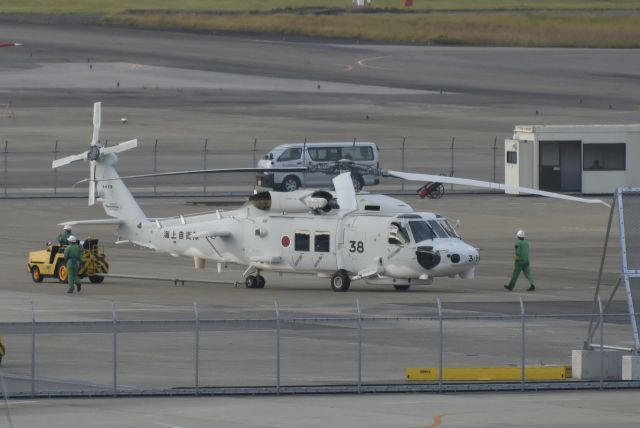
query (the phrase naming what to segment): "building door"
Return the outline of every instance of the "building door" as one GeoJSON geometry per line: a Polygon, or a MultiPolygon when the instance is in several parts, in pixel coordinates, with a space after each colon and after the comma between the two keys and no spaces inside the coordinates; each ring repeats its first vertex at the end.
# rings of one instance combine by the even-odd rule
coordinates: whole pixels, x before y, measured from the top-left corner
{"type": "Polygon", "coordinates": [[[581,192],[581,141],[540,141],[540,171],[539,171],[540,183],[539,188],[542,190],[560,192],[581,192]]]}

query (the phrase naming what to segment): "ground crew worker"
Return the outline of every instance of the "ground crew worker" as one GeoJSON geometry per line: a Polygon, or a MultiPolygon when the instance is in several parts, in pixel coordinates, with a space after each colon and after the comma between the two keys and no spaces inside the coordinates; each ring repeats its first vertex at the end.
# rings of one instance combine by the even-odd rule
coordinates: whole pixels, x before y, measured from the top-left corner
{"type": "Polygon", "coordinates": [[[57,240],[60,245],[68,245],[68,240],[71,235],[72,231],[72,229],[71,225],[66,224],[63,228],[63,232],[62,233],[58,235],[57,240]]]}
{"type": "Polygon", "coordinates": [[[527,291],[535,291],[534,279],[530,271],[529,248],[528,242],[525,239],[525,232],[522,230],[518,230],[517,234],[517,240],[515,246],[515,261],[514,270],[510,281],[508,285],[504,285],[505,288],[510,291],[513,289],[521,271],[524,273],[529,282],[530,286],[527,291]]]}
{"type": "Polygon", "coordinates": [[[76,236],[70,235],[68,239],[69,243],[64,252],[64,260],[66,263],[68,278],[68,288],[67,293],[74,293],[74,284],[77,288],[77,292],[81,292],[81,286],[80,279],[78,274],[82,261],[83,249],[78,245],[76,236]]]}
{"type": "Polygon", "coordinates": [[[3,343],[2,342],[2,338],[0,335],[0,365],[2,361],[3,356],[4,357],[6,350],[3,343]]]}

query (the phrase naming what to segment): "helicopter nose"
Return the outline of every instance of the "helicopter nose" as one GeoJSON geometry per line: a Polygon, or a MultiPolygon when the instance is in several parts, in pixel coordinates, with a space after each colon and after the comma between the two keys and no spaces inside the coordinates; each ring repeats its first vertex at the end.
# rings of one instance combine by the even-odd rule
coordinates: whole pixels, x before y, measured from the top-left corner
{"type": "Polygon", "coordinates": [[[428,270],[432,269],[440,263],[441,259],[440,253],[434,250],[433,246],[421,246],[417,248],[416,252],[418,263],[424,268],[428,270]]]}

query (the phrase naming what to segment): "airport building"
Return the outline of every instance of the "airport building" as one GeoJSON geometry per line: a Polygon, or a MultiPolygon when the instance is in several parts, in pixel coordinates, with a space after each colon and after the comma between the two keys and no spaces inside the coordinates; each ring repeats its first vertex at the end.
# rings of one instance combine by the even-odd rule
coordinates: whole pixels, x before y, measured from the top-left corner
{"type": "MultiPolygon", "coordinates": [[[[513,138],[505,140],[505,184],[515,186],[528,187],[546,191],[591,194],[611,194],[619,187],[640,187],[640,139],[640,125],[533,125],[533,126],[515,126],[513,138]]],[[[517,194],[518,192],[508,191],[506,193],[517,194]]]]}

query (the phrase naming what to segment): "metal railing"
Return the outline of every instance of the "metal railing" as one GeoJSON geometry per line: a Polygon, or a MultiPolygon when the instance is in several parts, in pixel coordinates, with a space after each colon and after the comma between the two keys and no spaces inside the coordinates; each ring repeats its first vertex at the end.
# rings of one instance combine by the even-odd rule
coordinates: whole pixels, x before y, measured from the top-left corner
{"type": "MultiPolygon", "coordinates": [[[[414,141],[407,139],[377,141],[380,151],[380,164],[382,168],[456,176],[491,181],[502,181],[504,174],[503,162],[504,154],[502,147],[498,148],[498,137],[494,137],[493,141],[486,142],[458,140],[454,137],[449,141],[414,141]]],[[[56,159],[76,153],[87,149],[74,144],[57,141],[38,144],[42,149],[25,149],[26,145],[5,140],[2,145],[2,180],[0,197],[43,196],[55,197],[81,196],[86,193],[86,187],[73,187],[76,182],[87,177],[87,166],[81,161],[59,170],[51,168],[51,162],[56,159]]],[[[138,148],[120,156],[118,170],[121,175],[146,174],[186,169],[197,169],[256,166],[258,160],[271,149],[283,142],[254,140],[244,145],[236,145],[232,149],[222,148],[212,140],[206,138],[198,141],[170,141],[155,139],[142,140],[138,148]]],[[[130,183],[134,194],[154,195],[172,193],[197,193],[208,194],[220,192],[221,185],[242,185],[245,193],[249,193],[255,183],[255,176],[236,176],[218,176],[214,179],[206,175],[199,176],[142,179],[130,183]]],[[[399,191],[419,186],[392,179],[384,182],[399,191]]]]}
{"type": "MultiPolygon", "coordinates": [[[[505,315],[484,315],[448,310],[438,298],[435,308],[426,306],[424,316],[365,315],[358,299],[351,315],[333,315],[306,313],[287,317],[276,301],[271,312],[261,311],[255,317],[217,318],[203,314],[212,310],[193,305],[191,316],[171,319],[132,319],[127,310],[121,313],[113,302],[110,319],[75,321],[41,321],[33,304],[30,322],[0,322],[7,350],[2,369],[8,394],[13,397],[86,395],[237,394],[320,392],[425,391],[570,388],[640,387],[640,381],[611,382],[605,378],[602,363],[600,378],[589,381],[532,382],[524,375],[527,365],[564,365],[573,349],[582,347],[581,339],[592,314],[543,314],[528,312],[521,297],[516,311],[505,315]],[[469,383],[448,381],[442,377],[445,367],[498,366],[521,367],[521,378],[518,382],[469,383]],[[439,380],[434,382],[408,382],[403,378],[406,367],[430,367],[439,369],[439,380]]],[[[618,318],[627,318],[629,314],[605,314],[599,301],[600,343],[607,337],[618,339],[629,334],[618,318]]],[[[601,351],[601,362],[606,351],[599,344],[591,344],[592,348],[601,351]]]]}

